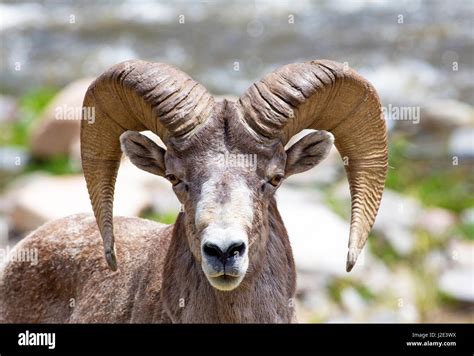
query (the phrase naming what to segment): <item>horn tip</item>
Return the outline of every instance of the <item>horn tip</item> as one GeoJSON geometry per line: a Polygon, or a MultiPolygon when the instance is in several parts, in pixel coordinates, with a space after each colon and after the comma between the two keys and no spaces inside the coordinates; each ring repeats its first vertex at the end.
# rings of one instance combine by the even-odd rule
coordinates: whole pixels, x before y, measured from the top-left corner
{"type": "Polygon", "coordinates": [[[115,253],[113,249],[106,249],[105,254],[105,256],[107,263],[109,267],[112,271],[117,271],[117,262],[115,253]]]}
{"type": "Polygon", "coordinates": [[[353,268],[355,264],[355,262],[352,262],[348,260],[346,263],[346,272],[349,272],[347,273],[351,272],[351,271],[353,268]]]}
{"type": "Polygon", "coordinates": [[[349,248],[347,256],[346,268],[346,272],[350,272],[353,268],[355,266],[358,256],[360,255],[361,249],[355,248],[349,248]]]}

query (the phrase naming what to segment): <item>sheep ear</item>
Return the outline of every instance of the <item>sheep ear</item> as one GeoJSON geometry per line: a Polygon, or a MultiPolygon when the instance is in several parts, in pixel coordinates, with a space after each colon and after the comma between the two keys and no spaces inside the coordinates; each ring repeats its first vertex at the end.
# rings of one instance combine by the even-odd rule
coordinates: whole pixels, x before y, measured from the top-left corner
{"type": "Polygon", "coordinates": [[[288,177],[294,174],[306,171],[314,167],[327,157],[334,142],[334,138],[332,134],[326,131],[316,131],[305,136],[286,150],[287,156],[285,171],[285,177],[288,177]]]}
{"type": "Polygon", "coordinates": [[[159,176],[165,176],[165,160],[164,158],[166,150],[157,145],[157,144],[147,137],[135,131],[125,131],[120,137],[121,148],[122,150],[134,165],[143,170],[159,176]]]}

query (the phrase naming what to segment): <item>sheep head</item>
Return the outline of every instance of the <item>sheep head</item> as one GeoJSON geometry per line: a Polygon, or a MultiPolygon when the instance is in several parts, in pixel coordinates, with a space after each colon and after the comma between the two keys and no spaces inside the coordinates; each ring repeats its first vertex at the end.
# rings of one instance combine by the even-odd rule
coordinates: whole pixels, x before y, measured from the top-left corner
{"type": "Polygon", "coordinates": [[[111,270],[117,270],[114,247],[112,211],[114,185],[122,150],[138,168],[168,178],[184,208],[183,216],[189,247],[212,286],[220,290],[232,290],[240,284],[246,274],[251,272],[264,251],[268,232],[268,206],[275,192],[285,178],[313,167],[326,156],[333,142],[345,160],[352,198],[352,215],[347,270],[351,270],[374,222],[382,194],[387,166],[386,130],[378,97],[371,85],[353,71],[331,61],[314,61],[282,67],[251,86],[236,103],[225,101],[217,103],[205,89],[181,71],[167,65],[138,61],[128,61],[112,67],[93,83],[86,94],[84,106],[94,106],[96,115],[95,124],[82,123],[81,140],[83,167],[95,215],[104,244],[106,259],[111,270]],[[319,130],[306,136],[285,151],[284,146],[293,135],[307,128],[319,130]],[[166,151],[136,131],[151,130],[162,138],[166,146],[166,151]]]}
{"type": "Polygon", "coordinates": [[[306,136],[285,152],[283,144],[279,139],[270,145],[260,145],[249,132],[242,127],[235,103],[225,101],[214,105],[214,109],[205,126],[186,141],[175,144],[170,139],[166,151],[145,136],[135,131],[127,131],[121,135],[122,149],[134,164],[142,169],[167,178],[172,183],[174,192],[184,207],[183,217],[188,245],[195,258],[201,266],[211,285],[220,290],[231,290],[240,284],[250,266],[249,272],[256,269],[263,258],[269,227],[269,204],[275,192],[285,178],[295,173],[304,171],[314,166],[326,156],[332,146],[333,138],[331,134],[324,131],[317,131],[306,136]]]}

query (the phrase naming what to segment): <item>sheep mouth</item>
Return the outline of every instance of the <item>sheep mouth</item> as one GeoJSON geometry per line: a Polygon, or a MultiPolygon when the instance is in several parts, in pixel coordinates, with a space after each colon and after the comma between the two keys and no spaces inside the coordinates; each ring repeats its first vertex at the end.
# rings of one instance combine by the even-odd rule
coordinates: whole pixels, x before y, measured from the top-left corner
{"type": "Polygon", "coordinates": [[[221,291],[231,291],[239,286],[247,273],[248,263],[248,257],[246,255],[233,262],[226,265],[213,262],[215,263],[209,263],[208,259],[203,259],[202,264],[202,269],[211,286],[221,291]]]}
{"type": "Polygon", "coordinates": [[[244,275],[233,275],[222,273],[224,274],[222,274],[218,276],[207,276],[207,278],[211,285],[215,288],[222,291],[230,291],[238,287],[243,279],[244,275]]]}

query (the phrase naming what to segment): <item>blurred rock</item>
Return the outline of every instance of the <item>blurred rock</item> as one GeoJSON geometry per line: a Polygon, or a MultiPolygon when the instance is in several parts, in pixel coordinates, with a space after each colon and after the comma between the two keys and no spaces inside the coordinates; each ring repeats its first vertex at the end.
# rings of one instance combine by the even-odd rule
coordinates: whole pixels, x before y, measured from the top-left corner
{"type": "Polygon", "coordinates": [[[1,215],[0,216],[0,248],[7,246],[8,242],[8,235],[9,227],[9,223],[7,218],[1,215]]]}
{"type": "Polygon", "coordinates": [[[75,176],[71,177],[52,177],[40,175],[33,175],[17,183],[14,188],[7,193],[11,201],[10,206],[10,217],[13,223],[15,230],[24,232],[32,230],[41,225],[47,221],[78,212],[91,212],[91,209],[87,207],[87,193],[85,189],[85,183],[82,177],[75,176]]]}
{"type": "MultiPolygon", "coordinates": [[[[367,321],[370,323],[381,324],[388,324],[404,322],[402,321],[408,317],[405,315],[407,313],[403,311],[403,307],[397,310],[394,310],[386,308],[379,308],[373,312],[370,316],[367,321]]],[[[407,312],[411,312],[414,308],[408,307],[407,312]]]]}
{"type": "MultiPolygon", "coordinates": [[[[426,62],[410,58],[405,60],[385,61],[379,66],[373,67],[362,72],[365,76],[374,86],[382,99],[384,103],[396,103],[401,102],[410,104],[418,102],[422,102],[433,95],[431,88],[439,82],[439,74],[434,66],[426,62]],[[410,95],[405,94],[410,91],[410,95]]],[[[404,122],[402,121],[396,121],[396,125],[404,122]]]]}
{"type": "Polygon", "coordinates": [[[6,96],[0,95],[0,123],[4,123],[13,121],[17,119],[18,117],[18,105],[16,99],[10,96],[6,96]]]}
{"type": "Polygon", "coordinates": [[[301,294],[305,295],[309,293],[310,294],[315,291],[324,290],[327,286],[329,280],[328,276],[323,274],[304,271],[299,271],[297,275],[297,295],[301,294]]]}
{"type": "Polygon", "coordinates": [[[407,255],[412,251],[414,244],[414,237],[412,233],[412,229],[415,225],[422,211],[419,202],[412,198],[408,197],[387,189],[385,189],[377,217],[373,229],[387,240],[396,251],[401,255],[407,255]]]}
{"type": "MultiPolygon", "coordinates": [[[[457,267],[470,267],[474,271],[474,242],[466,240],[460,240],[454,239],[449,242],[448,249],[448,253],[451,264],[457,267]]],[[[474,272],[473,273],[473,279],[474,277],[474,272]]]]}
{"type": "MultiPolygon", "coordinates": [[[[297,269],[302,271],[326,273],[333,275],[346,275],[345,268],[350,221],[345,221],[327,208],[318,200],[316,192],[310,194],[306,191],[302,191],[283,185],[279,190],[277,197],[278,204],[282,218],[287,229],[292,247],[297,269]]],[[[356,265],[355,270],[360,267],[356,265]]],[[[367,249],[363,250],[367,253],[367,249]]]]}
{"type": "Polygon", "coordinates": [[[331,315],[331,316],[327,321],[328,324],[343,324],[356,323],[359,321],[352,316],[347,314],[343,315],[342,314],[340,315],[331,315]]]}
{"type": "Polygon", "coordinates": [[[381,202],[380,207],[374,227],[375,229],[386,230],[394,226],[401,226],[405,228],[410,228],[414,227],[421,212],[421,207],[418,201],[410,197],[398,193],[389,189],[385,189],[383,195],[381,202]]]}
{"type": "Polygon", "coordinates": [[[333,315],[335,315],[339,312],[337,304],[333,301],[331,299],[329,295],[324,290],[313,290],[305,294],[301,299],[301,304],[314,315],[315,314],[320,319],[324,320],[328,318],[333,315]]]}
{"type": "Polygon", "coordinates": [[[400,307],[398,311],[397,322],[402,323],[419,323],[420,321],[420,315],[418,310],[415,304],[413,303],[406,303],[401,307],[400,307]]]}
{"type": "Polygon", "coordinates": [[[419,314],[416,308],[413,304],[407,304],[395,310],[384,307],[380,307],[374,310],[371,314],[366,320],[366,322],[373,323],[398,323],[405,322],[410,323],[419,322],[419,314]]]}
{"type": "MultiPolygon", "coordinates": [[[[9,204],[9,213],[15,229],[21,231],[30,231],[50,220],[77,213],[85,212],[92,213],[92,210],[84,178],[80,176],[56,176],[34,175],[18,183],[7,193],[9,204]]],[[[169,184],[164,178],[158,177],[142,171],[131,165],[130,161],[124,161],[120,167],[115,190],[114,209],[114,215],[136,216],[153,205],[153,198],[161,199],[172,194],[169,184]]],[[[168,204],[167,209],[173,209],[173,206],[179,206],[176,201],[172,204],[172,199],[167,197],[168,204]]]]}
{"type": "Polygon", "coordinates": [[[468,126],[474,124],[474,109],[468,104],[453,100],[438,100],[428,103],[421,111],[421,117],[420,124],[423,129],[453,129],[468,126]]]}
{"type": "Polygon", "coordinates": [[[444,272],[441,276],[439,280],[439,289],[443,292],[452,297],[460,301],[474,303],[474,273],[472,268],[463,267],[459,267],[444,272]]]}
{"type": "Polygon", "coordinates": [[[341,303],[349,313],[356,315],[363,315],[366,311],[368,304],[355,289],[350,287],[351,288],[345,288],[341,293],[341,303]]]}
{"type": "Polygon", "coordinates": [[[369,322],[372,323],[397,323],[398,319],[397,312],[393,310],[387,308],[383,308],[375,311],[369,318],[369,322]]]}
{"type": "Polygon", "coordinates": [[[371,261],[371,268],[368,268],[359,275],[357,275],[358,280],[371,291],[377,294],[381,293],[385,291],[390,287],[391,283],[392,272],[388,268],[384,263],[379,260],[374,260],[376,261],[371,261]]]}
{"type": "Polygon", "coordinates": [[[417,225],[421,228],[429,232],[434,236],[438,236],[444,233],[455,225],[456,221],[456,216],[447,210],[439,208],[434,208],[423,211],[419,217],[417,225]]]}
{"type": "Polygon", "coordinates": [[[368,322],[418,322],[420,317],[416,304],[417,286],[413,278],[413,273],[412,269],[398,266],[393,270],[388,269],[386,265],[380,261],[372,261],[371,268],[367,268],[361,276],[358,276],[358,280],[376,296],[375,300],[380,304],[372,302],[370,308],[370,313],[362,317],[361,321],[368,322]],[[392,305],[392,309],[388,309],[385,305],[392,305]]]}
{"type": "Polygon", "coordinates": [[[436,250],[429,252],[426,256],[424,262],[424,268],[429,271],[433,273],[438,273],[446,268],[448,264],[447,257],[446,255],[442,253],[438,250],[436,250]]]}
{"type": "Polygon", "coordinates": [[[7,146],[5,147],[0,147],[0,172],[15,173],[22,171],[24,167],[30,158],[28,154],[24,149],[17,147],[11,147],[7,146]]]}
{"type": "Polygon", "coordinates": [[[73,82],[60,91],[46,108],[33,128],[31,140],[31,151],[33,156],[44,159],[53,157],[57,155],[64,154],[69,155],[74,147],[77,149],[78,145],[76,143],[79,139],[80,129],[80,125],[82,118],[82,108],[84,95],[93,78],[85,78],[73,82]]]}
{"type": "Polygon", "coordinates": [[[393,271],[390,278],[390,291],[397,299],[398,303],[398,307],[402,307],[409,304],[415,304],[416,288],[417,287],[416,282],[413,276],[413,270],[405,266],[402,266],[393,271]]]}
{"type": "Polygon", "coordinates": [[[464,158],[474,158],[474,127],[464,127],[454,130],[449,139],[449,150],[452,155],[464,158]]]}
{"type": "Polygon", "coordinates": [[[382,235],[390,244],[397,253],[402,256],[406,256],[410,254],[413,250],[415,241],[415,237],[412,232],[408,229],[396,227],[392,228],[392,229],[384,231],[382,235]]]}

